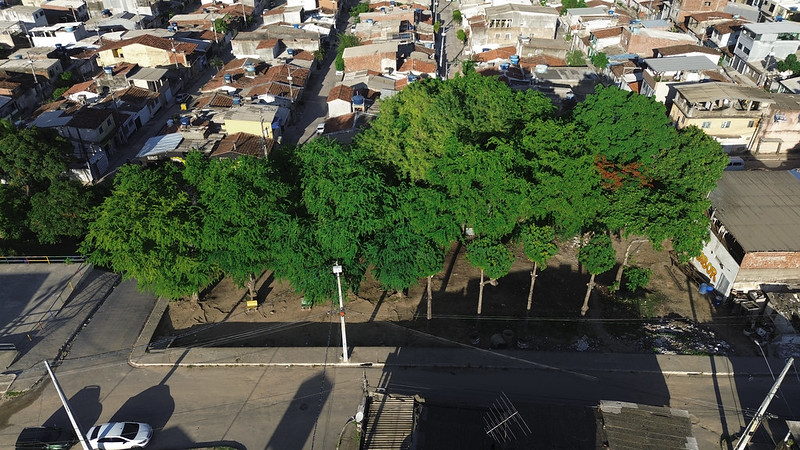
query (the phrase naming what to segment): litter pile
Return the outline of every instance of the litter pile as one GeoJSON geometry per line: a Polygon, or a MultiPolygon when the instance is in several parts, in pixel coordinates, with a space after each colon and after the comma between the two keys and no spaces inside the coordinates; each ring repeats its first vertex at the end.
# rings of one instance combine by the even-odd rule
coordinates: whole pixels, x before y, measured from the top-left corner
{"type": "Polygon", "coordinates": [[[726,342],[717,336],[713,331],[705,329],[691,321],[683,320],[666,319],[661,321],[644,324],[645,335],[639,338],[637,342],[642,351],[651,351],[657,354],[701,354],[726,356],[733,353],[732,347],[726,342]]]}

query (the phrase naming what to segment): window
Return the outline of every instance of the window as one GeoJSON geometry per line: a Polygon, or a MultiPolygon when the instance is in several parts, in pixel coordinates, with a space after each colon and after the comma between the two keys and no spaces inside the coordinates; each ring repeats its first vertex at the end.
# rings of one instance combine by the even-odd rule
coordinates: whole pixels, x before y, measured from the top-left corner
{"type": "Polygon", "coordinates": [[[774,117],[774,121],[777,122],[781,122],[786,121],[786,116],[783,114],[775,114],[774,117]]]}
{"type": "Polygon", "coordinates": [[[750,53],[750,48],[745,47],[741,50],[747,55],[751,54],[750,53]]]}
{"type": "Polygon", "coordinates": [[[702,124],[702,128],[705,129],[707,129],[711,127],[711,122],[709,121],[704,121],[702,124]]]}
{"type": "Polygon", "coordinates": [[[750,128],[754,127],[755,123],[755,122],[756,121],[752,120],[748,122],[748,128],[750,128]]]}
{"type": "Polygon", "coordinates": [[[741,50],[743,47],[744,46],[740,43],[739,42],[737,48],[741,50]]]}
{"type": "Polygon", "coordinates": [[[110,126],[111,124],[111,117],[108,117],[106,121],[106,125],[110,126]]]}
{"type": "Polygon", "coordinates": [[[99,129],[99,134],[101,134],[105,131],[104,130],[103,126],[100,126],[99,129]]]}
{"type": "Polygon", "coordinates": [[[704,6],[709,7],[707,6],[711,6],[711,2],[710,1],[706,1],[705,3],[704,1],[704,6]]]}
{"type": "Polygon", "coordinates": [[[721,128],[730,128],[731,125],[731,121],[723,121],[721,125],[721,128]]]}
{"type": "Polygon", "coordinates": [[[505,40],[509,40],[511,39],[511,35],[510,33],[506,33],[505,36],[505,40]]]}

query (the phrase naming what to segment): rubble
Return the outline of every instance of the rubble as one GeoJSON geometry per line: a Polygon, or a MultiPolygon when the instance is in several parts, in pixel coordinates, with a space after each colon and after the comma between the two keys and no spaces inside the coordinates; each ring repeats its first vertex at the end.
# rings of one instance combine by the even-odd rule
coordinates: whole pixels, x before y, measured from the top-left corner
{"type": "Polygon", "coordinates": [[[686,320],[664,319],[664,320],[644,324],[645,336],[638,339],[637,343],[642,351],[649,350],[657,354],[702,354],[726,356],[733,353],[732,347],[713,332],[702,327],[691,321],[686,320]]]}

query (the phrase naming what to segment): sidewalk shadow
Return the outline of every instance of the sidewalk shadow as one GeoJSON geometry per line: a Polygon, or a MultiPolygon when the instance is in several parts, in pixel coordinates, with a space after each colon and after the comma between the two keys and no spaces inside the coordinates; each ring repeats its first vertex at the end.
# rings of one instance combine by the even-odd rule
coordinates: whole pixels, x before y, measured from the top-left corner
{"type": "Polygon", "coordinates": [[[302,450],[309,436],[313,441],[317,425],[317,421],[321,420],[321,411],[326,402],[332,388],[331,381],[323,372],[319,372],[302,383],[298,388],[293,399],[290,403],[265,448],[267,450],[302,450]]]}
{"type": "MultiPolygon", "coordinates": [[[[102,412],[102,405],[100,402],[100,387],[96,385],[90,385],[84,387],[69,399],[68,403],[78,423],[83,430],[87,430],[95,424],[99,418],[102,412]]],[[[72,430],[72,426],[63,406],[42,423],[43,426],[53,426],[72,430]]]]}
{"type": "Polygon", "coordinates": [[[175,410],[175,402],[171,395],[169,386],[164,384],[160,384],[151,387],[131,398],[127,400],[109,420],[109,422],[142,422],[150,424],[154,430],[159,430],[163,429],[175,410]]]}
{"type": "Polygon", "coordinates": [[[183,449],[187,450],[192,449],[205,449],[230,448],[238,450],[247,450],[246,446],[238,442],[234,441],[225,440],[206,442],[193,442],[189,436],[181,429],[177,427],[171,427],[160,432],[158,436],[158,444],[166,448],[183,449]]]}

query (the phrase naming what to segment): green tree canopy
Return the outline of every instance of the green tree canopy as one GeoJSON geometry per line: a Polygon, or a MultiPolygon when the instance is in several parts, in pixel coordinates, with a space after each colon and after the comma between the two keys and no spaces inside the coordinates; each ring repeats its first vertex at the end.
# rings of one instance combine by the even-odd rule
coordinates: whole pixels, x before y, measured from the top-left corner
{"type": "Polygon", "coordinates": [[[58,242],[64,237],[78,238],[84,236],[88,227],[90,210],[96,204],[92,189],[74,180],[62,179],[55,179],[50,184],[47,190],[32,194],[30,201],[30,210],[27,216],[29,227],[36,235],[41,244],[54,244],[58,242]]]}
{"type": "Polygon", "coordinates": [[[156,295],[174,299],[196,294],[219,276],[219,268],[210,259],[202,247],[201,234],[203,217],[201,209],[195,205],[189,187],[183,179],[181,168],[169,163],[153,169],[132,165],[123,166],[115,177],[112,193],[93,213],[94,218],[89,227],[89,231],[80,249],[92,264],[109,268],[121,274],[127,279],[137,279],[139,289],[149,290],[156,295]]]}
{"type": "Polygon", "coordinates": [[[5,178],[9,184],[23,186],[29,195],[38,190],[45,189],[49,181],[57,178],[67,170],[67,164],[73,150],[71,144],[51,129],[23,128],[18,127],[8,120],[4,119],[0,121],[0,177],[5,178]]]}

